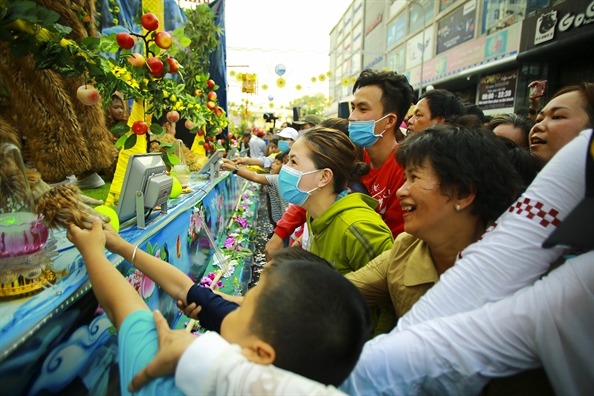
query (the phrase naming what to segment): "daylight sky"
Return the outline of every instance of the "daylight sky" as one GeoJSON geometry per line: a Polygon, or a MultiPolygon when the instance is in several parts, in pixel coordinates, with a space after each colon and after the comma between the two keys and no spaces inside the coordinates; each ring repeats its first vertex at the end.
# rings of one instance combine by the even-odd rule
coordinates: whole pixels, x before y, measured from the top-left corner
{"type": "Polygon", "coordinates": [[[270,111],[268,97],[272,95],[276,113],[281,113],[280,106],[288,107],[290,101],[302,96],[314,94],[319,92],[328,95],[328,81],[311,83],[311,77],[326,73],[329,69],[329,33],[338,22],[347,9],[352,0],[226,0],[226,30],[228,71],[256,73],[258,77],[259,92],[254,95],[242,94],[239,82],[228,74],[229,84],[228,92],[229,102],[237,103],[243,98],[248,97],[254,103],[253,110],[260,111],[260,105],[264,111],[270,111]],[[284,77],[287,84],[283,89],[276,87],[277,75],[274,68],[278,64],[283,64],[286,69],[284,77]],[[304,88],[299,91],[294,88],[298,83],[304,88]],[[262,91],[261,84],[267,84],[269,88],[262,91]]]}

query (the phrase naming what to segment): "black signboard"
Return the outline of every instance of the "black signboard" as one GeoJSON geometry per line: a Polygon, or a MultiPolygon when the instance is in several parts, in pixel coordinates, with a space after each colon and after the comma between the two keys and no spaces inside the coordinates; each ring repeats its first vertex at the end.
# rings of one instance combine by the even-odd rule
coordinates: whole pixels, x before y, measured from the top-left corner
{"type": "Polygon", "coordinates": [[[506,72],[493,74],[481,77],[481,79],[479,87],[478,104],[483,110],[488,109],[509,108],[514,107],[514,103],[517,75],[517,69],[506,72]]]}

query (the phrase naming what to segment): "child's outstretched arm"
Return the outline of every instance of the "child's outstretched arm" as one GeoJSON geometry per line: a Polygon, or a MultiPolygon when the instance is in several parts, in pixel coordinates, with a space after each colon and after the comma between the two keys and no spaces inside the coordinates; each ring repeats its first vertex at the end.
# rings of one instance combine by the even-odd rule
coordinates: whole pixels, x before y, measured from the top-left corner
{"type": "Polygon", "coordinates": [[[224,160],[221,169],[225,170],[233,172],[233,171],[237,170],[237,175],[248,180],[261,184],[266,185],[270,185],[266,178],[265,174],[259,174],[252,172],[248,170],[244,167],[240,167],[233,162],[229,160],[224,160]]]}
{"type": "Polygon", "coordinates": [[[124,240],[109,224],[104,227],[106,242],[106,248],[112,252],[121,256],[142,272],[162,288],[172,298],[186,302],[187,294],[189,290],[194,284],[192,280],[178,268],[147,253],[138,248],[134,254],[135,246],[124,240]]]}
{"type": "Polygon", "coordinates": [[[104,254],[106,238],[102,228],[102,220],[94,217],[91,230],[83,230],[72,224],[68,227],[67,237],[77,248],[83,257],[95,296],[113,324],[119,330],[122,323],[129,314],[138,310],[148,310],[148,307],[132,286],[111,263],[104,254]]]}

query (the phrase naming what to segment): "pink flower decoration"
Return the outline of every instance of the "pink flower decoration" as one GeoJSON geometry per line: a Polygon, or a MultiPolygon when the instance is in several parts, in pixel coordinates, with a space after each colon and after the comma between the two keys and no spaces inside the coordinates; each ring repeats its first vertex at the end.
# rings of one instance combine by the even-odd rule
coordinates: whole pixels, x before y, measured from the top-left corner
{"type": "Polygon", "coordinates": [[[152,296],[153,293],[155,288],[155,284],[151,279],[146,276],[143,276],[140,282],[139,293],[142,299],[147,299],[152,296]]]}

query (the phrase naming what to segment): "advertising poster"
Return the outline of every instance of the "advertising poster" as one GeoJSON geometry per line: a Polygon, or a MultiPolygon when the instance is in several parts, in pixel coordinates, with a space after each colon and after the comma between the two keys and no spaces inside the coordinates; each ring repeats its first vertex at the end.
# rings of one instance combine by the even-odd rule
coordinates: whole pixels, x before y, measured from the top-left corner
{"type": "Polygon", "coordinates": [[[404,38],[405,34],[405,14],[399,17],[392,23],[388,27],[387,31],[386,44],[386,48],[389,48],[404,38]]]}
{"type": "Polygon", "coordinates": [[[433,18],[435,11],[435,1],[431,0],[417,0],[409,5],[409,10],[408,33],[413,32],[421,28],[433,18]]]}
{"type": "Polygon", "coordinates": [[[415,66],[420,65],[422,52],[424,48],[424,52],[423,61],[425,62],[431,59],[433,43],[433,31],[434,33],[433,25],[425,30],[424,38],[422,31],[407,41],[406,46],[406,69],[409,69],[415,66]]]}
{"type": "Polygon", "coordinates": [[[400,46],[392,52],[387,56],[386,66],[390,71],[395,71],[401,74],[404,69],[405,58],[404,53],[404,46],[400,46]]]}
{"type": "Polygon", "coordinates": [[[446,51],[470,40],[474,37],[476,22],[476,10],[475,1],[473,0],[466,3],[463,7],[459,7],[458,9],[438,22],[437,43],[436,54],[446,51]]]}
{"type": "Polygon", "coordinates": [[[517,77],[517,69],[506,72],[493,74],[481,77],[478,97],[479,99],[478,104],[483,110],[490,109],[507,108],[514,107],[515,92],[517,77]]]}

